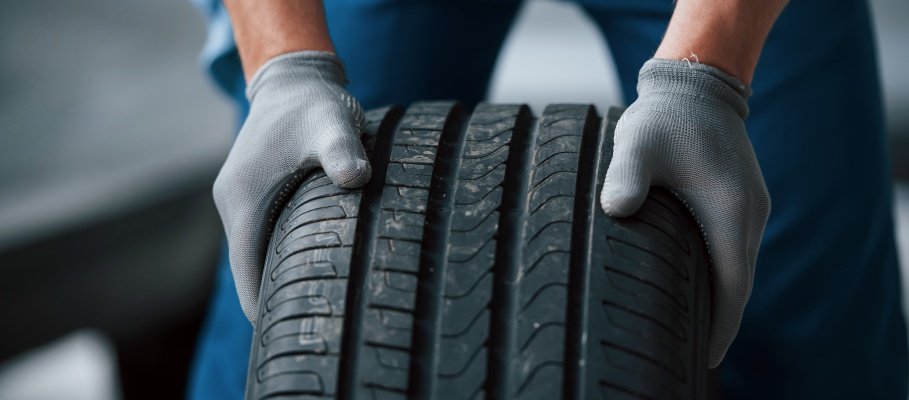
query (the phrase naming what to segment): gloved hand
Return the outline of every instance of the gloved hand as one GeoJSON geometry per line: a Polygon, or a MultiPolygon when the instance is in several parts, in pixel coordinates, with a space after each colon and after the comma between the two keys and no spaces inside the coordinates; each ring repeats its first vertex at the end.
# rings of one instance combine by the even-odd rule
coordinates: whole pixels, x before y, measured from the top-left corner
{"type": "Polygon", "coordinates": [[[615,217],[629,216],[638,210],[644,201],[651,185],[667,187],[683,200],[701,224],[712,263],[713,314],[709,339],[709,368],[718,366],[737,333],[743,311],[750,294],[758,249],[770,209],[770,199],[757,161],[745,129],[744,120],[748,113],[746,100],[751,90],[736,79],[709,65],[680,61],[653,59],[644,64],[639,73],[638,98],[623,114],[616,126],[614,152],[601,195],[601,205],[606,213],[615,217]]]}
{"type": "Polygon", "coordinates": [[[256,319],[260,279],[270,232],[284,203],[310,171],[321,166],[332,181],[342,187],[360,187],[369,180],[371,172],[360,137],[364,122],[363,112],[357,101],[345,90],[346,78],[342,64],[335,55],[327,52],[303,51],[278,56],[265,63],[248,83],[247,96],[250,102],[250,112],[215,182],[213,191],[215,202],[227,233],[230,262],[242,309],[251,322],[256,319]]]}

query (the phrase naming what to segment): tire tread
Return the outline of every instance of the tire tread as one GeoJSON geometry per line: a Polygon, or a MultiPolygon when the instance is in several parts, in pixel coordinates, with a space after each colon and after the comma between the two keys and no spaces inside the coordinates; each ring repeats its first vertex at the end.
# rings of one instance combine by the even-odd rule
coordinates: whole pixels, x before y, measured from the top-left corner
{"type": "Polygon", "coordinates": [[[268,252],[247,383],[247,399],[572,399],[690,399],[706,397],[706,339],[710,305],[706,249],[694,219],[670,191],[654,187],[640,211],[628,218],[613,219],[600,212],[597,199],[612,153],[612,135],[621,110],[613,109],[602,119],[591,105],[549,105],[537,119],[526,106],[481,104],[469,114],[455,102],[421,102],[404,109],[388,107],[367,113],[366,145],[373,168],[373,178],[361,191],[338,188],[319,170],[305,179],[278,218],[268,252]]]}

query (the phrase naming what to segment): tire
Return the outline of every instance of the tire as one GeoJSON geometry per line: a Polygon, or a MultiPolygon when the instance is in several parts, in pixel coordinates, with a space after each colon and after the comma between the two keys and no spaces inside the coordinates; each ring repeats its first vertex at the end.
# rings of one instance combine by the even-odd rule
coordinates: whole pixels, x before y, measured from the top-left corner
{"type": "Polygon", "coordinates": [[[688,399],[705,397],[707,390],[706,347],[709,317],[708,256],[697,225],[683,204],[667,191],[655,187],[641,210],[630,218],[612,219],[600,210],[597,197],[612,152],[612,133],[621,110],[612,109],[604,120],[591,105],[550,105],[537,120],[526,106],[481,104],[471,115],[455,102],[416,103],[404,112],[393,106],[368,113],[368,144],[374,177],[362,191],[336,188],[320,170],[302,183],[277,221],[266,261],[247,383],[247,399],[333,398],[348,399],[601,399],[688,399]]]}

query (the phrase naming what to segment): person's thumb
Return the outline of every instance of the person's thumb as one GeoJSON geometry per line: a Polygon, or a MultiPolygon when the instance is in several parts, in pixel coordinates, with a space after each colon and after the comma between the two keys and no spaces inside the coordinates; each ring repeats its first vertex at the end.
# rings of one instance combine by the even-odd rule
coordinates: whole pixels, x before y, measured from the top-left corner
{"type": "Polygon", "coordinates": [[[231,223],[233,227],[228,233],[228,245],[230,265],[240,304],[243,311],[250,322],[255,324],[258,311],[259,292],[262,269],[268,243],[266,223],[267,219],[253,208],[248,209],[236,210],[231,223]]]}
{"type": "Polygon", "coordinates": [[[319,160],[325,172],[335,185],[346,188],[359,188],[368,182],[371,176],[371,168],[358,133],[352,132],[336,132],[328,135],[334,138],[320,151],[319,160]]]}
{"type": "Polygon", "coordinates": [[[647,197],[651,182],[651,174],[639,154],[627,148],[616,148],[616,152],[611,162],[605,178],[600,198],[601,206],[605,213],[614,217],[623,217],[631,215],[639,209],[647,197]]]}
{"type": "Polygon", "coordinates": [[[712,209],[705,208],[699,201],[689,200],[703,226],[712,264],[712,315],[708,345],[708,368],[715,368],[720,364],[738,332],[745,307],[750,296],[753,277],[754,263],[759,244],[749,244],[749,237],[755,225],[763,222],[764,214],[752,219],[747,205],[731,199],[728,206],[712,209]]]}
{"type": "Polygon", "coordinates": [[[769,198],[759,174],[750,178],[737,177],[725,183],[722,178],[710,177],[709,182],[719,183],[715,188],[681,189],[677,193],[688,205],[702,227],[711,262],[711,295],[712,311],[708,344],[708,368],[715,368],[720,364],[738,332],[744,311],[752,289],[755,264],[770,205],[769,198]]]}

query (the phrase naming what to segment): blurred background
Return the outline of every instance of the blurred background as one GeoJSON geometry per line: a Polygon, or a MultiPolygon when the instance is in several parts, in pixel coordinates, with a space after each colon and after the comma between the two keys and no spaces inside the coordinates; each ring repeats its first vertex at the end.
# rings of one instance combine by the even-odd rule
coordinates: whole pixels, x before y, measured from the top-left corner
{"type": "MultiPolygon", "coordinates": [[[[198,68],[197,55],[204,39],[204,23],[187,1],[85,0],[77,2],[35,0],[0,3],[0,176],[0,394],[3,400],[182,398],[186,374],[213,281],[215,264],[220,254],[221,228],[210,197],[210,185],[228,150],[235,125],[234,111],[198,68]]],[[[605,43],[589,20],[572,4],[541,0],[528,2],[509,36],[497,66],[489,98],[496,102],[529,102],[538,112],[547,102],[596,102],[601,112],[621,98],[605,43]]],[[[902,0],[871,0],[876,24],[896,183],[895,210],[902,265],[909,268],[909,74],[909,53],[904,44],[909,35],[909,2],[902,0]]]]}

